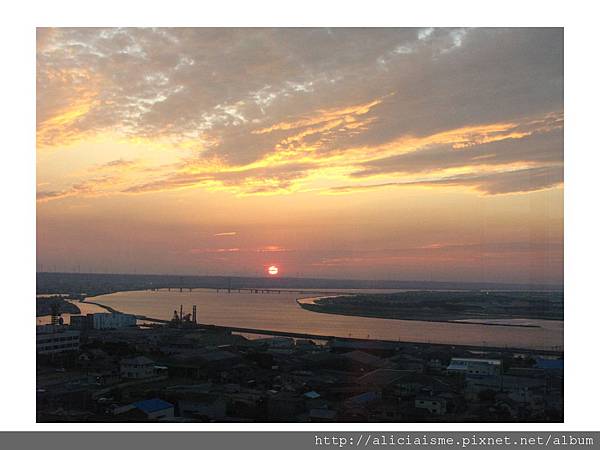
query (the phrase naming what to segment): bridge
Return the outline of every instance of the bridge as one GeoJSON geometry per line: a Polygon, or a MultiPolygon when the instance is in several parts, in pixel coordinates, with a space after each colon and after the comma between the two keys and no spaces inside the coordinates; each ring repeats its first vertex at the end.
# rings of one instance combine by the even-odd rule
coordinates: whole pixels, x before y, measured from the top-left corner
{"type": "Polygon", "coordinates": [[[162,288],[150,288],[145,290],[155,292],[163,291],[174,292],[192,292],[195,290],[213,290],[217,292],[237,293],[248,292],[252,294],[275,294],[288,293],[312,295],[349,295],[353,294],[352,292],[315,290],[297,289],[287,289],[265,288],[244,288],[210,287],[200,287],[196,288],[192,287],[164,287],[162,288]]]}

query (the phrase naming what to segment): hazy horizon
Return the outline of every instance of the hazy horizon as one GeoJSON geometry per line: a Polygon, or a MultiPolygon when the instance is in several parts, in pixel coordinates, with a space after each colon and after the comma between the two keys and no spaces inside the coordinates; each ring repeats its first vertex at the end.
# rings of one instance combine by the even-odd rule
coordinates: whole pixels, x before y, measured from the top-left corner
{"type": "Polygon", "coordinates": [[[268,266],[278,267],[277,277],[373,280],[563,285],[563,30],[558,28],[331,28],[173,28],[39,28],[37,40],[37,270],[57,268],[64,271],[265,277],[268,266]]]}
{"type": "Polygon", "coordinates": [[[310,281],[344,283],[342,282],[356,283],[409,284],[435,285],[480,286],[504,286],[525,287],[530,286],[561,290],[565,289],[563,284],[541,283],[530,283],[490,282],[476,281],[464,282],[449,280],[387,279],[369,279],[347,278],[315,277],[280,276],[274,277],[264,274],[256,276],[229,274],[217,274],[213,275],[173,273],[99,272],[79,272],[75,271],[71,272],[53,271],[36,271],[36,275],[67,275],[120,276],[143,277],[198,278],[239,279],[262,280],[270,280],[279,282],[292,281],[310,281]]]}

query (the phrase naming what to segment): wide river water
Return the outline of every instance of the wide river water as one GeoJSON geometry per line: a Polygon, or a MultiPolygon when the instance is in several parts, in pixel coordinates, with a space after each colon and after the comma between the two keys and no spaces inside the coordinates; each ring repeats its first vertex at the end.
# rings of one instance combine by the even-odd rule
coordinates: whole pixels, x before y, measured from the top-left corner
{"type": "MultiPolygon", "coordinates": [[[[118,311],[155,318],[170,319],[182,304],[185,313],[191,312],[193,305],[197,305],[197,322],[206,324],[334,336],[451,344],[463,344],[541,349],[563,349],[563,321],[557,321],[516,319],[513,323],[538,325],[538,327],[511,327],[468,324],[372,318],[328,314],[309,311],[298,306],[297,298],[313,296],[291,292],[269,293],[232,292],[201,289],[190,291],[128,291],[93,297],[88,300],[112,307],[118,311]]],[[[367,289],[359,292],[374,292],[367,289]]]]}

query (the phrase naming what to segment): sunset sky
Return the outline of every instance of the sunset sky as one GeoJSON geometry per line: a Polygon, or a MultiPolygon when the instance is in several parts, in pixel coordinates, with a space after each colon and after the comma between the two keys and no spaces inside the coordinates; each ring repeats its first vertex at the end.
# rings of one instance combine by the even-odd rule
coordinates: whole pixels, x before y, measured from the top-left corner
{"type": "Polygon", "coordinates": [[[563,283],[563,29],[119,29],[37,29],[37,270],[266,276],[267,267],[277,265],[280,276],[415,280],[563,283]]]}

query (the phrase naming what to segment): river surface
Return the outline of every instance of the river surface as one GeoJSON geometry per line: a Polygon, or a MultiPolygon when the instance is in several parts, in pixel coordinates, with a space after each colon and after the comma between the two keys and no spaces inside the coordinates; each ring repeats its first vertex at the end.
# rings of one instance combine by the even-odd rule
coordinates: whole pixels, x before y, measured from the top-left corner
{"type": "MultiPolygon", "coordinates": [[[[303,297],[315,297],[314,293],[304,295],[293,292],[269,293],[232,292],[203,289],[190,291],[134,291],[114,293],[90,298],[91,301],[112,307],[122,312],[163,319],[172,319],[173,312],[183,305],[184,313],[191,312],[193,304],[197,306],[197,323],[334,336],[451,344],[462,344],[542,349],[563,349],[563,321],[531,320],[526,322],[539,326],[534,328],[488,326],[484,325],[373,318],[327,314],[305,310],[298,305],[297,299],[303,297]]],[[[375,292],[372,290],[346,290],[346,292],[375,292]]],[[[325,296],[327,290],[320,290],[325,296]]]]}

